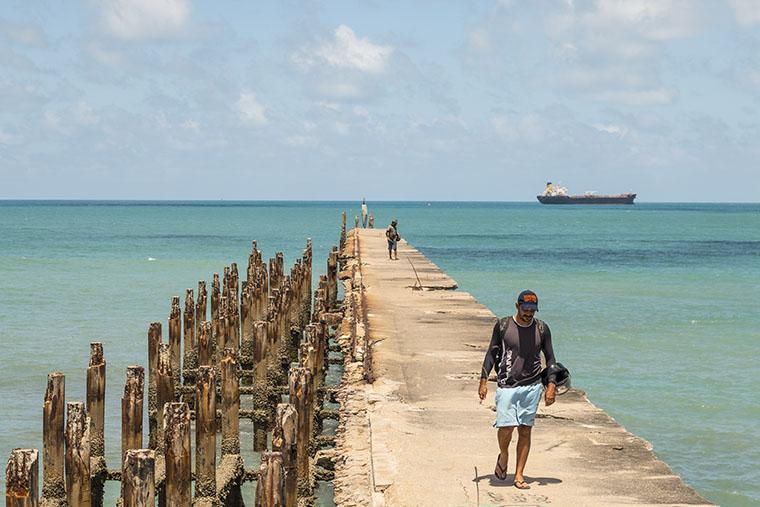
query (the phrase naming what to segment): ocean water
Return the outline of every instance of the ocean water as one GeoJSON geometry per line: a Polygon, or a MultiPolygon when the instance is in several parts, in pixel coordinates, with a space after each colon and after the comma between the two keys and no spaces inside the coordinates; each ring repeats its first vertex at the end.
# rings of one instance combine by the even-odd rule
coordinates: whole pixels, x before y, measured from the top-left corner
{"type": "MultiPolygon", "coordinates": [[[[540,295],[540,317],[550,324],[558,358],[573,371],[573,383],[629,430],[653,443],[656,454],[709,500],[724,505],[760,505],[760,408],[753,385],[760,374],[757,356],[760,351],[760,204],[640,204],[630,207],[557,207],[528,203],[369,203],[379,228],[396,216],[401,234],[498,315],[510,313],[517,292],[530,287],[540,295]]],[[[323,273],[327,252],[338,239],[341,211],[358,212],[358,203],[322,202],[154,202],[0,201],[0,341],[2,364],[0,379],[0,456],[7,457],[13,447],[41,447],[41,409],[48,371],[65,372],[67,401],[83,400],[89,341],[104,341],[108,372],[106,445],[108,465],[114,468],[119,456],[119,403],[127,365],[146,363],[146,331],[150,321],[167,322],[171,295],[181,295],[234,260],[244,270],[251,239],[257,239],[266,259],[283,250],[288,267],[301,252],[307,236],[314,240],[315,273],[323,273]]]]}

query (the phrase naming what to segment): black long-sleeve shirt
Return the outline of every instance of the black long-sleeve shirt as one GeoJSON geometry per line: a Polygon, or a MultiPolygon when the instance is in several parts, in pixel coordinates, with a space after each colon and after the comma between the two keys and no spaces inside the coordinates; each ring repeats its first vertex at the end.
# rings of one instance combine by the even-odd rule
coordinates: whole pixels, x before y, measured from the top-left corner
{"type": "MultiPolygon", "coordinates": [[[[511,316],[498,320],[494,327],[490,343],[482,366],[481,379],[487,379],[492,368],[496,367],[497,375],[497,383],[499,387],[512,387],[532,385],[541,380],[541,352],[543,352],[547,367],[556,362],[552,346],[550,328],[543,322],[536,319],[528,326],[520,326],[511,316]]],[[[555,380],[549,378],[549,383],[555,380]]]]}

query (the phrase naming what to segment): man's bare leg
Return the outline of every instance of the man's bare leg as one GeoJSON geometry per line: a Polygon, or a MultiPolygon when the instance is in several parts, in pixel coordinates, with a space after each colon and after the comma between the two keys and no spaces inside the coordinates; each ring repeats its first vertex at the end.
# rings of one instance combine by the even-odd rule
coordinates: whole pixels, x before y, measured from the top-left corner
{"type": "Polygon", "coordinates": [[[521,489],[528,489],[529,487],[524,481],[523,473],[529,454],[531,443],[531,433],[532,427],[522,425],[518,427],[518,435],[516,465],[514,480],[517,487],[521,489]]]}
{"type": "Polygon", "coordinates": [[[497,437],[500,450],[500,455],[498,461],[499,467],[506,472],[508,464],[508,452],[514,428],[515,427],[499,427],[497,433],[497,437]]]}

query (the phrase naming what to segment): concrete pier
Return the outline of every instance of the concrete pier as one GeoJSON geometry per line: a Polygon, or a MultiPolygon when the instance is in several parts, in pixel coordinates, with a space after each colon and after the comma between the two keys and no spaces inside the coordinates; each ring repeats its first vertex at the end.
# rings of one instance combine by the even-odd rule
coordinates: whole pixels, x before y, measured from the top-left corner
{"type": "MultiPolygon", "coordinates": [[[[432,506],[548,505],[603,506],[626,504],[710,505],[653,454],[650,443],[630,433],[575,389],[559,397],[553,406],[545,407],[542,400],[533,434],[531,454],[524,474],[532,489],[520,491],[513,486],[516,433],[511,444],[507,481],[496,480],[493,472],[498,452],[495,429],[494,382],[489,382],[489,395],[481,405],[477,395],[479,371],[496,317],[419,252],[402,240],[398,248],[400,261],[389,261],[384,230],[363,229],[350,232],[358,235],[359,267],[363,290],[368,340],[372,347],[373,384],[354,385],[348,394],[357,418],[341,431],[352,439],[363,435],[369,442],[352,442],[357,449],[355,473],[347,482],[368,479],[368,494],[348,495],[344,505],[432,506]],[[368,465],[361,465],[361,452],[368,454],[368,465]]],[[[341,488],[341,475],[353,473],[347,469],[338,472],[336,483],[341,488]]],[[[551,313],[547,311],[546,320],[551,324],[551,313]]],[[[569,367],[582,368],[580,363],[569,367]]]]}

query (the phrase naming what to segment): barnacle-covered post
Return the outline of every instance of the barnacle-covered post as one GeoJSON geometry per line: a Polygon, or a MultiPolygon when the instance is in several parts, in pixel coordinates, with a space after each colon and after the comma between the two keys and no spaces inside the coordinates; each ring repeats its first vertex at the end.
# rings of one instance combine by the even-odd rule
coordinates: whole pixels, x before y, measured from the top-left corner
{"type": "Polygon", "coordinates": [[[147,449],[129,449],[126,454],[123,465],[122,485],[123,493],[123,507],[153,507],[155,504],[155,451],[147,449]]]}
{"type": "Polygon", "coordinates": [[[285,507],[284,475],[282,461],[282,455],[278,452],[267,452],[262,454],[255,501],[255,507],[285,507]]]}
{"type": "Polygon", "coordinates": [[[154,322],[150,324],[148,331],[148,410],[149,432],[149,447],[153,449],[157,449],[157,437],[158,433],[157,422],[157,402],[156,394],[158,359],[159,361],[159,352],[162,341],[162,331],[160,322],[154,322]]]}
{"type": "Polygon", "coordinates": [[[106,362],[104,357],[103,346],[100,342],[90,343],[90,359],[86,377],[86,408],[91,421],[90,436],[90,458],[91,462],[90,473],[92,477],[91,485],[92,507],[102,507],[103,503],[104,485],[107,472],[105,457],[104,425],[105,417],[106,362]]]}
{"type": "Polygon", "coordinates": [[[173,378],[178,388],[181,377],[181,325],[179,296],[173,296],[172,299],[169,321],[169,343],[170,347],[173,372],[173,378]]]}
{"type": "Polygon", "coordinates": [[[53,505],[64,504],[66,498],[64,476],[64,452],[65,376],[59,372],[48,373],[48,379],[43,408],[43,478],[42,499],[47,501],[53,505]]]}
{"type": "Polygon", "coordinates": [[[276,424],[273,432],[272,443],[272,450],[281,453],[282,457],[284,473],[284,491],[286,503],[286,507],[295,507],[297,498],[297,472],[296,468],[297,458],[297,415],[295,407],[291,404],[278,404],[276,415],[276,424]]]}
{"type": "Polygon", "coordinates": [[[12,450],[6,466],[5,485],[6,507],[37,507],[39,503],[38,489],[39,475],[39,454],[37,449],[17,449],[12,450]]]}
{"type": "Polygon", "coordinates": [[[69,506],[86,507],[91,507],[90,443],[90,419],[87,415],[84,402],[68,402],[67,411],[65,463],[65,469],[67,501],[69,506]]]}
{"type": "Polygon", "coordinates": [[[192,482],[190,433],[190,410],[188,404],[183,402],[172,402],[164,404],[163,415],[163,425],[166,474],[166,507],[177,507],[190,506],[192,502],[192,482]]]}
{"type": "Polygon", "coordinates": [[[207,366],[201,366],[198,370],[196,385],[196,445],[195,474],[196,478],[195,493],[196,498],[212,498],[216,496],[215,474],[216,460],[216,375],[213,367],[207,366]]]}

